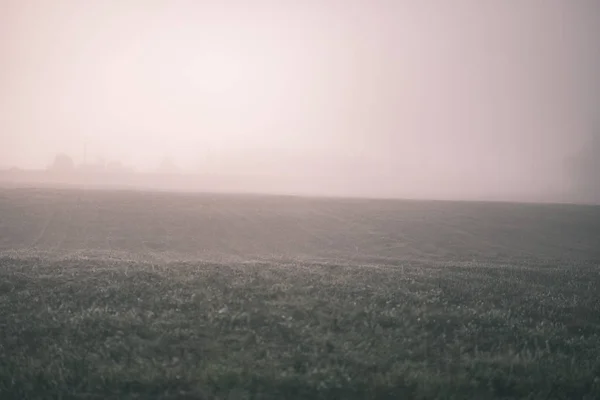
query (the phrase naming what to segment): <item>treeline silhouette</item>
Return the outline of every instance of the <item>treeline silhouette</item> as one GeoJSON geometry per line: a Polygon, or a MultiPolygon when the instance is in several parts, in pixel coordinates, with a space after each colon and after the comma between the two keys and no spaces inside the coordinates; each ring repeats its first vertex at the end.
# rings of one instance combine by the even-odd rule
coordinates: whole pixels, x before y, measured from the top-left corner
{"type": "MultiPolygon", "coordinates": [[[[79,165],[75,163],[71,157],[63,153],[55,155],[53,162],[48,166],[46,170],[51,173],[58,174],[68,174],[77,172],[90,173],[128,174],[136,172],[134,168],[119,161],[109,161],[99,160],[93,163],[89,163],[85,162],[79,165]]],[[[154,172],[171,174],[179,172],[175,162],[169,157],[164,157],[158,165],[154,172]]]]}

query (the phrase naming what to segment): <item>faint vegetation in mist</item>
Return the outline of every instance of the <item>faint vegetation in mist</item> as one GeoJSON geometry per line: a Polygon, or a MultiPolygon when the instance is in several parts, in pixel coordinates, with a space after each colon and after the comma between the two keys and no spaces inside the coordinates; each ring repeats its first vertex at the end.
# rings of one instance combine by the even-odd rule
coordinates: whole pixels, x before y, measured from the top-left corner
{"type": "Polygon", "coordinates": [[[600,134],[591,137],[587,143],[571,161],[571,167],[575,188],[580,198],[584,201],[600,202],[600,134]]]}
{"type": "Polygon", "coordinates": [[[71,172],[75,169],[75,165],[73,159],[67,155],[62,153],[56,155],[53,162],[48,169],[53,172],[60,173],[67,173],[71,172]]]}

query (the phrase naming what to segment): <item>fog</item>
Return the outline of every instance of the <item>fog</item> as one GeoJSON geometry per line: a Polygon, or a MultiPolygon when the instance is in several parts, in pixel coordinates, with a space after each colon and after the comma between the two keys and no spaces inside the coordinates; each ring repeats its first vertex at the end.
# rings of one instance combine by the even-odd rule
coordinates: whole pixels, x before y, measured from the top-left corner
{"type": "MultiPolygon", "coordinates": [[[[45,169],[59,152],[69,155],[77,164],[118,161],[140,172],[153,172],[167,156],[182,174],[257,175],[255,190],[362,196],[600,202],[600,171],[596,156],[600,151],[600,73],[600,1],[535,0],[511,1],[482,0],[426,1],[240,1],[128,0],[85,1],[3,0],[0,4],[0,166],[45,169]]],[[[245,182],[244,190],[253,190],[251,181],[245,182]]]]}

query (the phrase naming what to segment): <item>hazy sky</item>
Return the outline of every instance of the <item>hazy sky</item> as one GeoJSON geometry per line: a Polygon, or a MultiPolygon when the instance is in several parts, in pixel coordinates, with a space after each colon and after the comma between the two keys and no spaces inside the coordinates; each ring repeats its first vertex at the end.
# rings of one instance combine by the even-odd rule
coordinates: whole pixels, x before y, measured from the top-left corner
{"type": "Polygon", "coordinates": [[[185,170],[231,172],[254,170],[339,174],[340,179],[356,175],[354,192],[369,187],[372,192],[413,196],[452,193],[458,196],[565,196],[575,190],[570,164],[600,131],[600,2],[596,0],[335,0],[279,1],[173,0],[0,0],[0,164],[44,168],[57,152],[65,152],[81,163],[84,142],[88,142],[88,159],[118,159],[143,170],[157,167],[163,156],[171,156],[185,170]]]}

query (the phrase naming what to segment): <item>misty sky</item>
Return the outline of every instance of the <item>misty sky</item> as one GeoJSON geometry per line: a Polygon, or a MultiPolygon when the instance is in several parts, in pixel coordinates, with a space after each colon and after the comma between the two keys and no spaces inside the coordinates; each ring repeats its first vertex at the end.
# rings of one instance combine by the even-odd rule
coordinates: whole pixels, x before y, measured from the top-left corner
{"type": "Polygon", "coordinates": [[[357,192],[366,187],[374,193],[420,196],[454,193],[459,196],[566,196],[575,189],[570,165],[600,132],[600,3],[596,0],[386,0],[229,1],[219,0],[114,0],[96,1],[56,0],[0,0],[0,166],[45,167],[57,152],[65,152],[81,163],[85,141],[88,161],[117,159],[143,170],[154,169],[164,156],[172,156],[183,170],[229,172],[248,171],[289,173],[303,171],[316,178],[321,172],[351,180],[357,192]]]}

